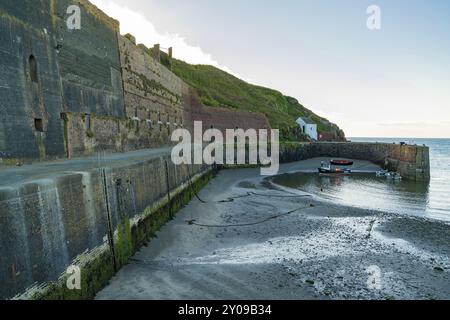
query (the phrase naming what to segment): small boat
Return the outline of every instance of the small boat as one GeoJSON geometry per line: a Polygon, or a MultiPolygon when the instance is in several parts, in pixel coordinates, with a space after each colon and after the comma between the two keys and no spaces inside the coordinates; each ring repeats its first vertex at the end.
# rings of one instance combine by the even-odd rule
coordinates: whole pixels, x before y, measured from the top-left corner
{"type": "Polygon", "coordinates": [[[331,165],[342,166],[351,166],[355,163],[353,161],[347,160],[331,160],[330,163],[331,165]]]}
{"type": "Polygon", "coordinates": [[[388,176],[388,172],[384,171],[378,171],[377,173],[376,171],[376,176],[379,177],[386,177],[388,176]]]}
{"type": "Polygon", "coordinates": [[[402,180],[402,176],[398,173],[396,172],[391,172],[387,174],[387,178],[389,179],[396,180],[402,180]]]}
{"type": "Polygon", "coordinates": [[[318,168],[319,174],[330,175],[348,175],[352,173],[353,172],[349,169],[336,168],[332,168],[331,165],[328,165],[324,163],[322,163],[320,168],[318,168]]]}

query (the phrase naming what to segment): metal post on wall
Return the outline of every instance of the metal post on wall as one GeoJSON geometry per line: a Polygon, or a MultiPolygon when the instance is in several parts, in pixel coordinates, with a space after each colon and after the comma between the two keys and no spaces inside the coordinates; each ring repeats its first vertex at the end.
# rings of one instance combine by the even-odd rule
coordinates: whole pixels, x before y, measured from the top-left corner
{"type": "Polygon", "coordinates": [[[169,161],[165,160],[165,172],[166,176],[167,194],[168,201],[169,215],[172,219],[173,218],[172,207],[170,191],[170,184],[169,167],[168,162],[169,161]]]}
{"type": "Polygon", "coordinates": [[[110,248],[112,256],[113,262],[114,271],[117,272],[117,265],[115,249],[114,244],[114,232],[113,228],[111,210],[109,197],[107,181],[107,176],[106,169],[103,168],[102,170],[105,201],[107,214],[108,230],[108,241],[110,248]]]}

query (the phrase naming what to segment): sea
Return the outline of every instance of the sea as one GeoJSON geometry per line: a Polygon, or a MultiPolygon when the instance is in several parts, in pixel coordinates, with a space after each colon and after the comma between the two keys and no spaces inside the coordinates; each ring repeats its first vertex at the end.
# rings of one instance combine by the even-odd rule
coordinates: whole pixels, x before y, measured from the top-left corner
{"type": "Polygon", "coordinates": [[[425,145],[430,148],[431,182],[419,182],[406,180],[394,181],[375,177],[373,174],[355,174],[349,177],[321,177],[315,174],[304,174],[298,179],[294,179],[296,186],[289,185],[303,191],[313,193],[338,203],[399,214],[411,215],[450,222],[450,139],[423,139],[401,138],[351,138],[351,142],[373,142],[396,143],[405,142],[409,144],[425,145]]]}

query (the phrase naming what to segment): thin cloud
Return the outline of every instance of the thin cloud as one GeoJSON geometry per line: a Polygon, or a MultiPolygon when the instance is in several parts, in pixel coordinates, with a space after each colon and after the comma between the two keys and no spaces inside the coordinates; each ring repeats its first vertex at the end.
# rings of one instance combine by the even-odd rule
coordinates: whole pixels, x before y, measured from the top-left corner
{"type": "Polygon", "coordinates": [[[399,122],[395,123],[382,123],[378,124],[381,126],[388,127],[409,127],[407,128],[415,127],[413,128],[422,127],[430,127],[443,126],[447,127],[450,126],[450,123],[446,122],[435,123],[425,122],[399,122]]]}
{"type": "Polygon", "coordinates": [[[158,43],[164,48],[174,47],[174,57],[192,64],[200,64],[211,65],[223,70],[235,76],[240,78],[240,76],[227,67],[220,64],[208,53],[198,46],[190,45],[186,39],[179,34],[161,33],[155,27],[144,15],[114,1],[110,0],[91,0],[92,3],[113,18],[120,21],[120,28],[122,34],[130,33],[136,37],[136,41],[150,47],[158,43]]]}

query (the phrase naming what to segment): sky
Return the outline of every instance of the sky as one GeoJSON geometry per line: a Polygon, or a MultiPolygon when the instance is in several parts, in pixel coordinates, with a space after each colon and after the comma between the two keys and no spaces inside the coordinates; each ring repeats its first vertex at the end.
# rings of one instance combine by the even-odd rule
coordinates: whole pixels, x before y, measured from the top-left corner
{"type": "Polygon", "coordinates": [[[120,21],[122,34],[131,33],[136,36],[138,42],[150,46],[159,42],[164,48],[173,47],[175,57],[194,64],[211,64],[252,83],[276,89],[299,100],[302,104],[339,125],[349,137],[397,137],[450,138],[450,0],[226,0],[90,0],[111,16],[120,21]],[[381,11],[381,30],[369,30],[367,7],[377,5],[381,11]]]}

